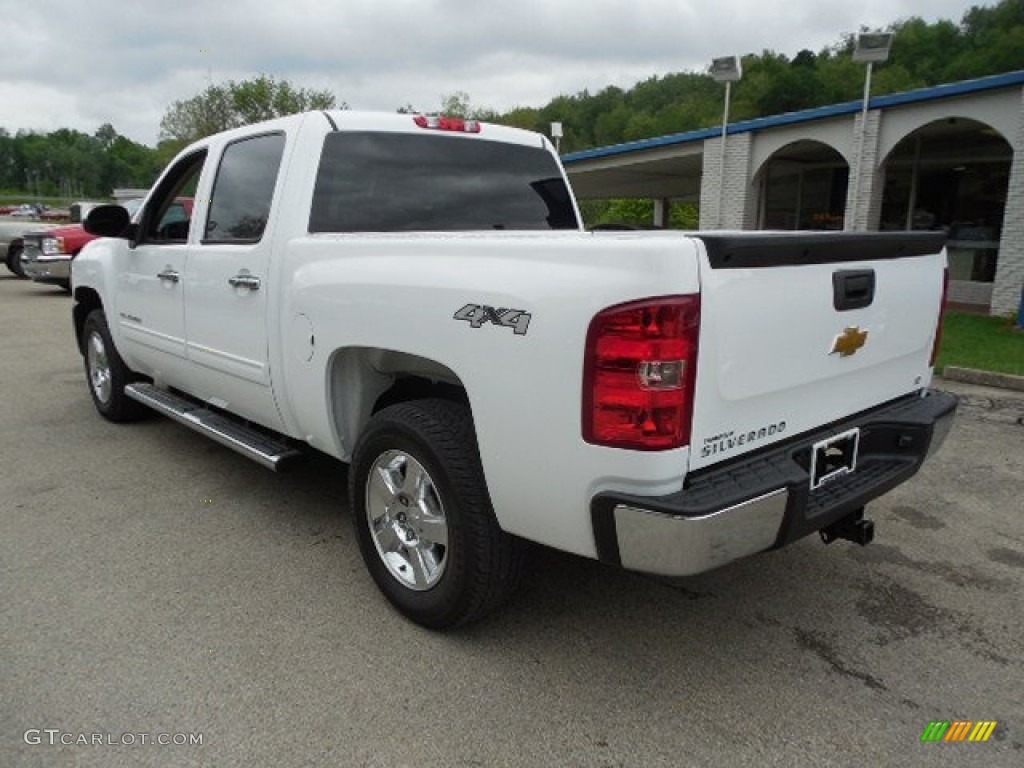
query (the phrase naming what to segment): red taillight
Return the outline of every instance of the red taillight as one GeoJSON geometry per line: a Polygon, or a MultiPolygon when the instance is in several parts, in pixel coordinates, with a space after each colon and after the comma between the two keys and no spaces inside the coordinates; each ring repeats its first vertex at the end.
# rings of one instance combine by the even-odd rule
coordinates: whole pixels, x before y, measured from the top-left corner
{"type": "Polygon", "coordinates": [[[944,270],[942,295],[934,341],[929,364],[933,368],[937,360],[940,349],[943,329],[944,318],[948,296],[949,278],[948,268],[944,270]]]}
{"type": "Polygon", "coordinates": [[[414,117],[415,124],[420,127],[435,130],[469,133],[481,133],[481,125],[479,121],[475,120],[467,120],[462,118],[431,115],[418,115],[414,117]]]}
{"type": "Polygon", "coordinates": [[[621,305],[604,310],[591,321],[587,337],[583,386],[583,437],[588,443],[640,450],[667,450],[687,445],[690,440],[700,312],[699,295],[652,299],[621,305]]]}

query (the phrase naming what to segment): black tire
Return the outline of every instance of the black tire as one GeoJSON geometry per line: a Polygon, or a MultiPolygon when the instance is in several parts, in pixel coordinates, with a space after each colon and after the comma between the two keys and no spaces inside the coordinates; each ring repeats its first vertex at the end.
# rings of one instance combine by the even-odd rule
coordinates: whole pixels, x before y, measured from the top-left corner
{"type": "Polygon", "coordinates": [[[106,419],[118,423],[134,421],[147,415],[148,409],[142,404],[127,397],[124,391],[125,385],[136,379],[120,357],[112,340],[103,310],[95,309],[87,316],[83,328],[83,358],[89,391],[97,411],[106,419]]]}
{"type": "MultiPolygon", "coordinates": [[[[373,417],[358,440],[353,457],[349,485],[350,508],[361,553],[372,578],[389,601],[407,618],[429,629],[442,629],[477,621],[499,606],[514,590],[522,570],[524,543],[504,533],[497,523],[484,482],[471,415],[466,406],[443,400],[419,400],[387,407],[373,417]],[[429,490],[421,496],[442,512],[429,529],[420,523],[432,520],[420,507],[418,521],[411,516],[418,502],[405,496],[405,482],[416,472],[416,462],[427,476],[421,486],[429,490]],[[403,545],[414,540],[413,550],[425,551],[431,564],[440,570],[440,574],[414,574],[415,566],[403,566],[403,549],[412,564],[416,554],[403,545]],[[401,478],[403,492],[390,497],[386,493],[368,504],[372,469],[378,494],[389,488],[381,477],[401,478]],[[428,531],[437,529],[439,518],[446,529],[445,545],[431,544],[428,531]],[[379,544],[389,540],[399,546],[387,562],[379,544]],[[416,587],[402,581],[424,576],[416,587]],[[371,515],[377,515],[377,525],[371,522],[371,515]],[[406,529],[405,511],[410,512],[406,529]]],[[[420,566],[429,571],[420,557],[420,566]]]]}
{"type": "Polygon", "coordinates": [[[6,264],[9,270],[19,278],[23,279],[27,279],[22,263],[23,245],[16,243],[12,243],[8,248],[6,259],[6,264]]]}

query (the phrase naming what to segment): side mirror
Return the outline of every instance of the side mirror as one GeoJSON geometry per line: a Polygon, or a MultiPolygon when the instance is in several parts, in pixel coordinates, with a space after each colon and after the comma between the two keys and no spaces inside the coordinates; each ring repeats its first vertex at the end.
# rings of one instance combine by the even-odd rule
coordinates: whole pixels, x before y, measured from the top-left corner
{"type": "Polygon", "coordinates": [[[101,237],[124,237],[131,222],[129,213],[125,208],[119,205],[102,205],[94,208],[88,213],[83,222],[83,226],[86,232],[101,237]]]}

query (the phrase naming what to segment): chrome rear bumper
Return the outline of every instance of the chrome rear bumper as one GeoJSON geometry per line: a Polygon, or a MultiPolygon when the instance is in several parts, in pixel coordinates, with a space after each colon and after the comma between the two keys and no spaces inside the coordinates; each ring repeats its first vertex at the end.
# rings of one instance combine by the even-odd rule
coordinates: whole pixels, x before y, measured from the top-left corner
{"type": "Polygon", "coordinates": [[[777,538],[787,507],[788,491],[780,489],[703,517],[674,517],[625,505],[617,505],[614,511],[621,565],[627,569],[671,575],[688,575],[712,569],[738,559],[769,549],[777,538]]]}
{"type": "Polygon", "coordinates": [[[614,493],[598,494],[591,505],[595,539],[600,560],[634,570],[669,576],[693,575],[764,550],[777,548],[834,523],[863,508],[866,503],[909,479],[948,436],[957,404],[955,396],[935,391],[906,397],[772,447],[749,457],[690,475],[683,490],[666,496],[646,497],[614,493]],[[812,490],[809,469],[812,448],[816,443],[855,427],[860,430],[860,452],[856,470],[812,490]]]}

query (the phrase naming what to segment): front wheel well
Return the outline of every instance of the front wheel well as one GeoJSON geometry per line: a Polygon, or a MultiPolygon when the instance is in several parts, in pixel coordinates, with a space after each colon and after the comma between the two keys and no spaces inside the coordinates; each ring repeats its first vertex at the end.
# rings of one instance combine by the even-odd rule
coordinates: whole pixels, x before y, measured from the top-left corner
{"type": "Polygon", "coordinates": [[[83,331],[86,318],[94,310],[103,308],[102,302],[98,294],[93,288],[81,287],[74,290],[74,305],[72,313],[76,340],[79,351],[84,354],[84,336],[83,331]]]}

